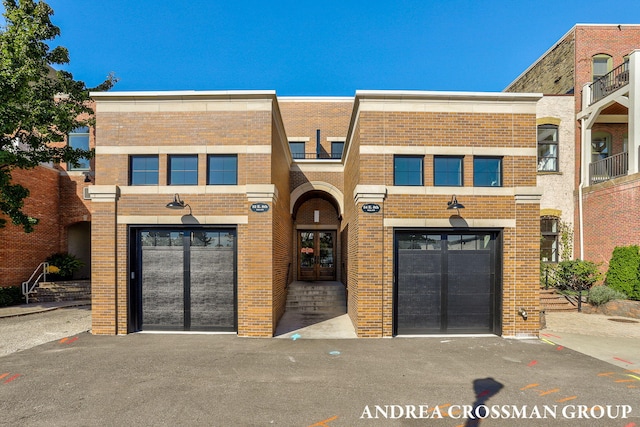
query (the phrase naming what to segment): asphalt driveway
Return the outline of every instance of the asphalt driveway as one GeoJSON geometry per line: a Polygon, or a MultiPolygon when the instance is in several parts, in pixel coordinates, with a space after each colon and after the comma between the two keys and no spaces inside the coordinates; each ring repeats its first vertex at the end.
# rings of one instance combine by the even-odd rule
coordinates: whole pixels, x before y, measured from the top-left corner
{"type": "Polygon", "coordinates": [[[516,341],[499,338],[415,338],[336,340],[247,339],[229,335],[179,335],[133,334],[125,336],[95,336],[85,332],[0,357],[0,425],[41,426],[201,425],[206,426],[447,426],[640,426],[640,370],[624,369],[541,340],[516,341]],[[485,406],[496,418],[469,420],[469,411],[483,418],[485,406]]]}

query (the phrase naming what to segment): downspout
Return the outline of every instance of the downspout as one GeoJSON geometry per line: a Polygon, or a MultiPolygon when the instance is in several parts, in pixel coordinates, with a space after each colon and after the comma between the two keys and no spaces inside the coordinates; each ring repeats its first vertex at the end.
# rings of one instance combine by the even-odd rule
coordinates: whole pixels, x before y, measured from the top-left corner
{"type": "MultiPolygon", "coordinates": [[[[584,260],[584,223],[583,219],[584,215],[583,208],[583,191],[585,176],[588,176],[588,165],[589,165],[586,153],[587,125],[590,116],[583,117],[580,118],[581,125],[580,130],[581,135],[580,136],[580,179],[578,189],[579,230],[580,248],[579,247],[580,254],[579,259],[584,260]]],[[[589,84],[585,84],[583,87],[581,101],[581,109],[584,109],[584,106],[589,104],[591,97],[591,88],[589,84]]],[[[590,140],[590,131],[589,133],[589,138],[590,140]]],[[[589,147],[591,145],[589,140],[589,147]]]]}
{"type": "Polygon", "coordinates": [[[317,129],[316,132],[316,159],[320,159],[321,157],[321,150],[320,133],[320,129],[317,129]]]}
{"type": "Polygon", "coordinates": [[[584,238],[583,223],[583,205],[582,198],[583,180],[582,175],[581,177],[578,189],[579,199],[578,203],[579,211],[579,226],[580,248],[580,255],[579,259],[584,260],[584,246],[583,242],[584,238]]]}
{"type": "Polygon", "coordinates": [[[580,118],[581,126],[580,151],[581,158],[580,173],[580,180],[578,188],[578,192],[579,228],[580,247],[579,249],[580,253],[579,259],[584,260],[584,223],[583,219],[584,215],[583,208],[583,191],[585,176],[585,164],[588,165],[585,153],[585,140],[587,136],[585,118],[580,118]]]}

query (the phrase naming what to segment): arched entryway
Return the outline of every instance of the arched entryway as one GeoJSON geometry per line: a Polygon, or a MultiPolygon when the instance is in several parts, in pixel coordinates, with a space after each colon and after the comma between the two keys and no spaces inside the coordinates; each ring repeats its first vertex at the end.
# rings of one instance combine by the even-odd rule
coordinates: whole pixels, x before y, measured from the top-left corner
{"type": "Polygon", "coordinates": [[[294,230],[294,253],[293,266],[294,280],[307,281],[333,281],[340,279],[343,267],[342,251],[340,235],[340,226],[342,218],[341,193],[336,189],[328,184],[320,185],[311,183],[306,187],[307,191],[300,191],[292,193],[292,214],[294,230]]]}
{"type": "Polygon", "coordinates": [[[346,255],[347,233],[342,227],[343,199],[342,192],[333,185],[323,182],[306,182],[291,192],[291,213],[293,221],[293,244],[292,271],[293,281],[287,288],[287,298],[285,312],[278,324],[275,335],[282,337],[295,337],[299,330],[306,337],[325,338],[329,337],[356,338],[355,330],[347,314],[347,296],[344,279],[346,275],[347,261],[346,255]],[[320,322],[322,327],[315,329],[310,327],[320,322]]]}

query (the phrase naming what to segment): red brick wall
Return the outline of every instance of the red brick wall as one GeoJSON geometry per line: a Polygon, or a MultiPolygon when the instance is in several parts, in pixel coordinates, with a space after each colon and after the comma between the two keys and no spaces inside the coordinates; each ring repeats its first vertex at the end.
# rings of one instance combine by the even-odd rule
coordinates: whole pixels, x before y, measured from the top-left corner
{"type": "Polygon", "coordinates": [[[30,190],[30,195],[25,201],[23,212],[41,221],[35,227],[35,231],[28,234],[24,233],[23,229],[12,224],[9,218],[5,217],[8,225],[0,230],[0,238],[3,242],[0,251],[0,286],[18,286],[30,277],[36,267],[50,255],[57,252],[64,251],[66,247],[60,239],[60,232],[61,226],[59,208],[60,193],[59,188],[59,172],[54,169],[40,166],[30,170],[23,170],[17,169],[12,171],[13,183],[20,184],[30,190]]]}
{"type": "Polygon", "coordinates": [[[581,111],[581,94],[583,85],[592,81],[592,56],[599,54],[606,54],[611,56],[613,61],[613,68],[622,64],[624,56],[630,54],[632,50],[636,49],[640,47],[640,26],[636,25],[621,25],[619,29],[617,25],[607,25],[583,26],[577,25],[575,31],[575,59],[576,63],[575,76],[576,85],[575,89],[576,99],[576,111],[581,111]]]}
{"type": "MultiPolygon", "coordinates": [[[[601,270],[606,272],[614,247],[619,246],[636,245],[640,244],[640,217],[635,207],[640,205],[640,174],[635,174],[592,186],[585,190],[583,194],[584,228],[584,259],[603,264],[601,270]]],[[[578,234],[578,228],[574,232],[578,234]]]]}

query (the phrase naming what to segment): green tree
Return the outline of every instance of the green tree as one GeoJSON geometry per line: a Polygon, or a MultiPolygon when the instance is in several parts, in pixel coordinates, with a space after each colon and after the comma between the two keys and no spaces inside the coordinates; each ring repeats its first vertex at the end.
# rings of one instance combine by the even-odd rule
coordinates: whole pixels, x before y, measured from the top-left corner
{"type": "MultiPolygon", "coordinates": [[[[77,166],[80,159],[89,158],[94,154],[90,151],[74,149],[64,144],[65,136],[74,129],[92,124],[93,112],[89,104],[89,90],[109,90],[117,80],[111,75],[96,88],[88,89],[83,81],[75,81],[71,73],[52,68],[70,62],[67,49],[59,46],[52,49],[47,42],[59,36],[61,30],[50,21],[53,11],[44,1],[24,0],[3,0],[5,27],[0,29],[0,214],[6,215],[15,225],[22,226],[25,232],[31,232],[38,219],[30,217],[22,211],[24,200],[30,194],[28,189],[12,182],[11,170],[17,169],[31,169],[42,163],[52,163],[66,162],[77,166]]],[[[0,227],[4,227],[7,220],[0,217],[0,227]]]]}

